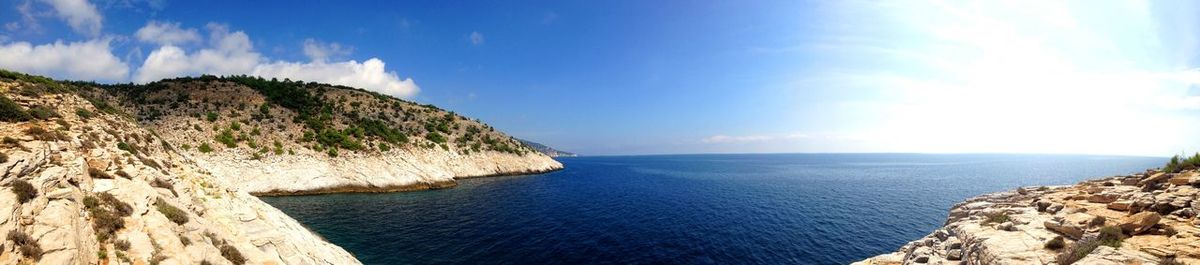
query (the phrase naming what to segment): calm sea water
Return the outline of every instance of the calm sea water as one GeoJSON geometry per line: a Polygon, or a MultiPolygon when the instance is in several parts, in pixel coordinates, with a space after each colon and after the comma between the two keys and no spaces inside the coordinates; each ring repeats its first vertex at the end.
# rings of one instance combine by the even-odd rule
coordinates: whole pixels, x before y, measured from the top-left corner
{"type": "Polygon", "coordinates": [[[769,155],[690,155],[562,158],[566,170],[539,175],[470,179],[453,189],[385,194],[349,194],[262,198],[369,264],[711,264],[843,264],[894,250],[940,226],[952,204],[975,195],[1029,185],[1068,184],[1087,178],[1136,172],[1163,164],[1164,158],[1084,156],[1026,155],[816,154],[777,154],[769,155]]]}

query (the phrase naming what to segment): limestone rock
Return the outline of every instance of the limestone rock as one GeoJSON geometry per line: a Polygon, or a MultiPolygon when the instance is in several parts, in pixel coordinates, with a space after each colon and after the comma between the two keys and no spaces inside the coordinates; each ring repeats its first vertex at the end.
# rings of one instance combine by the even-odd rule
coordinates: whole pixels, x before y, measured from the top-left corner
{"type": "Polygon", "coordinates": [[[1124,217],[1118,220],[1118,224],[1125,233],[1131,235],[1135,235],[1147,230],[1159,222],[1161,216],[1155,212],[1141,212],[1139,213],[1124,217]]]}
{"type": "Polygon", "coordinates": [[[1131,206],[1133,202],[1131,201],[1125,200],[1121,200],[1123,201],[1115,201],[1108,204],[1106,208],[1119,211],[1129,211],[1131,206]]]}

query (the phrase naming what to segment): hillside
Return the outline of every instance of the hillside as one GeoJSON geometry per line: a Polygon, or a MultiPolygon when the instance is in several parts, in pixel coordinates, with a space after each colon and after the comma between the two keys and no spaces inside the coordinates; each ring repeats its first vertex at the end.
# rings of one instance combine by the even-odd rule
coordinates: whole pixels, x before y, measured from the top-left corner
{"type": "Polygon", "coordinates": [[[561,164],[485,124],[430,105],[422,105],[354,88],[286,80],[266,80],[249,77],[222,77],[205,76],[197,78],[179,78],[142,85],[110,85],[76,84],[79,93],[108,108],[109,112],[127,114],[148,129],[158,132],[173,147],[219,177],[221,183],[258,195],[278,195],[341,192],[380,192],[448,187],[456,185],[455,178],[534,173],[561,169],[561,164]]]}
{"type": "Polygon", "coordinates": [[[159,134],[110,109],[95,105],[61,85],[45,80],[22,77],[24,81],[0,77],[0,151],[0,229],[6,236],[5,247],[0,249],[0,264],[359,264],[354,257],[339,247],[326,242],[280,211],[248,194],[221,184],[218,177],[191,161],[187,155],[179,152],[159,134]]]}
{"type": "Polygon", "coordinates": [[[0,248],[0,264],[359,264],[349,252],[327,242],[252,194],[280,195],[337,192],[377,192],[452,187],[456,178],[543,172],[562,168],[561,164],[485,124],[436,108],[356,89],[331,85],[239,77],[182,78],[141,85],[106,85],[78,82],[65,82],[0,70],[0,171],[0,209],[0,230],[6,233],[5,248],[0,248]]]}
{"type": "Polygon", "coordinates": [[[516,139],[521,143],[536,151],[551,157],[574,157],[578,154],[563,151],[559,150],[553,148],[539,143],[527,140],[521,139],[516,139]]]}

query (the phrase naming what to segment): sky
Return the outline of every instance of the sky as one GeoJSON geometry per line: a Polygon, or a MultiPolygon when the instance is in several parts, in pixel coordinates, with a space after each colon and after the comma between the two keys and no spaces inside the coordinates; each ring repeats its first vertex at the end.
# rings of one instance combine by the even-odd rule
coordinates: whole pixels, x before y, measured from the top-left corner
{"type": "Polygon", "coordinates": [[[159,0],[0,0],[0,68],[75,80],[142,83],[177,76],[246,74],[348,85],[434,105],[481,120],[515,136],[587,155],[702,153],[855,152],[1116,154],[1163,156],[1200,150],[1200,95],[1197,47],[1200,43],[1200,6],[1193,1],[441,1],[181,1],[159,0]]]}

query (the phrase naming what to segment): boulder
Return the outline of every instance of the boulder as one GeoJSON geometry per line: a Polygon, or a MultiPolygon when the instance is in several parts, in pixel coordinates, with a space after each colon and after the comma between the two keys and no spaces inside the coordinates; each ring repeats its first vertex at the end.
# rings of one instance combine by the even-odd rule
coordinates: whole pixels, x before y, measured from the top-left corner
{"type": "Polygon", "coordinates": [[[1174,174],[1170,174],[1162,172],[1159,172],[1154,174],[1149,177],[1142,180],[1137,183],[1140,185],[1145,185],[1153,183],[1156,183],[1167,179],[1173,175],[1174,174]]]}
{"type": "Polygon", "coordinates": [[[1072,223],[1061,217],[1055,217],[1054,219],[1048,220],[1043,223],[1044,227],[1045,227],[1049,230],[1062,234],[1067,237],[1073,239],[1077,239],[1081,238],[1084,232],[1084,227],[1080,225],[1072,223]]]}
{"type": "Polygon", "coordinates": [[[1139,213],[1123,217],[1118,221],[1119,227],[1128,235],[1134,235],[1145,231],[1157,224],[1161,220],[1161,216],[1155,212],[1141,212],[1139,213]]]}
{"type": "Polygon", "coordinates": [[[1190,174],[1181,174],[1173,177],[1167,180],[1168,183],[1179,186],[1187,185],[1191,184],[1192,180],[1192,175],[1190,174]]]}
{"type": "Polygon", "coordinates": [[[1088,197],[1087,201],[1094,203],[1110,203],[1116,201],[1120,196],[1119,194],[1109,193],[1098,193],[1100,194],[1095,194],[1088,197]]]}
{"type": "Polygon", "coordinates": [[[1121,200],[1119,201],[1115,201],[1108,204],[1106,208],[1119,211],[1129,211],[1130,208],[1133,202],[1131,201],[1125,200],[1121,200]]]}
{"type": "Polygon", "coordinates": [[[955,261],[963,259],[962,258],[962,251],[957,249],[956,249],[948,252],[947,251],[946,258],[948,260],[955,261]]]}

